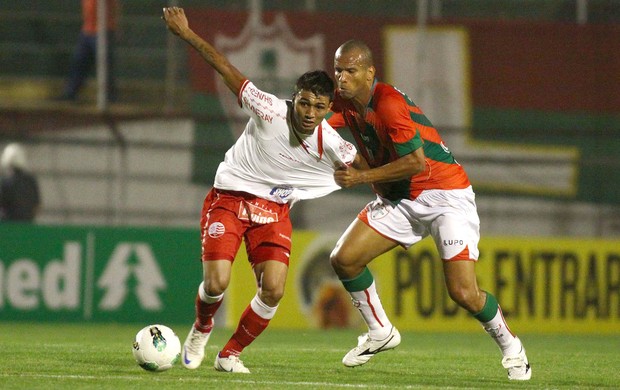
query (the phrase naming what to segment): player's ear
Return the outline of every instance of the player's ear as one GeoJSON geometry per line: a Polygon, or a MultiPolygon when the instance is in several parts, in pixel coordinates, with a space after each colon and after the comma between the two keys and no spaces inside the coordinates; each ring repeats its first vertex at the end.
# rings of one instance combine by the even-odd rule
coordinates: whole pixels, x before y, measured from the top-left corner
{"type": "Polygon", "coordinates": [[[368,68],[367,73],[369,82],[370,81],[374,80],[376,72],[376,68],[372,65],[368,68]]]}

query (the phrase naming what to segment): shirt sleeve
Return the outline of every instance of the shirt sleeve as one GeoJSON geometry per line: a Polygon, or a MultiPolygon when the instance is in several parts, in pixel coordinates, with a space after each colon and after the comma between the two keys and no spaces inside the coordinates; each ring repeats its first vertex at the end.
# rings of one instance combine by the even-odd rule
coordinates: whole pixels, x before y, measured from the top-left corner
{"type": "Polygon", "coordinates": [[[423,142],[415,122],[411,118],[409,107],[407,103],[401,96],[394,95],[388,97],[389,101],[387,104],[383,103],[380,110],[377,111],[377,114],[385,125],[388,133],[399,156],[403,156],[410,153],[423,146],[423,142]]]}
{"type": "Polygon", "coordinates": [[[331,111],[326,117],[326,119],[330,126],[331,126],[335,129],[346,127],[346,122],[345,124],[344,116],[340,113],[331,111]]]}
{"type": "Polygon", "coordinates": [[[350,166],[353,162],[357,153],[357,150],[355,146],[341,137],[331,126],[328,125],[323,127],[323,131],[328,142],[329,158],[333,161],[335,166],[344,165],[350,166]]]}
{"type": "Polygon", "coordinates": [[[238,98],[238,102],[240,106],[246,114],[253,118],[259,128],[264,129],[268,125],[273,124],[275,120],[286,120],[286,105],[285,101],[278,98],[276,96],[258,89],[251,81],[245,80],[240,90],[238,98]]]}

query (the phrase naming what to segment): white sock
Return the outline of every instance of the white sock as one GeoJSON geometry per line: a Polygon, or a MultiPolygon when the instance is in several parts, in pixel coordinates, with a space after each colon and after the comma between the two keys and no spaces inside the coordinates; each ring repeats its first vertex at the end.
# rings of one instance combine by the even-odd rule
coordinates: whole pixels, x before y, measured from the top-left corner
{"type": "Polygon", "coordinates": [[[494,318],[488,322],[482,323],[484,329],[495,341],[499,347],[504,357],[505,356],[510,356],[518,354],[520,351],[522,346],[520,341],[510,330],[503,316],[501,309],[498,308],[498,310],[494,318]]]}
{"type": "Polygon", "coordinates": [[[206,292],[204,288],[204,280],[199,286],[198,292],[200,299],[201,300],[206,303],[210,304],[218,302],[222,300],[224,296],[224,293],[221,294],[216,296],[209,296],[206,292]]]}
{"type": "Polygon", "coordinates": [[[262,318],[269,320],[273,318],[277,310],[278,306],[271,307],[264,303],[256,293],[250,304],[253,311],[262,318]]]}
{"type": "Polygon", "coordinates": [[[349,292],[352,298],[354,305],[360,312],[369,329],[369,334],[370,338],[377,340],[385,339],[389,334],[392,328],[392,325],[385,312],[376,290],[375,281],[366,289],[362,291],[353,292],[349,292]]]}

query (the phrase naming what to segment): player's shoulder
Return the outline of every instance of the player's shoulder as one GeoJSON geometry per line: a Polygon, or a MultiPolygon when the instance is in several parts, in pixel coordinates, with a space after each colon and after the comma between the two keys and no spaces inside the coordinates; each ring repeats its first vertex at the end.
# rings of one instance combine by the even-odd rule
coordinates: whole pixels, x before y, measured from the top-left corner
{"type": "Polygon", "coordinates": [[[374,87],[373,96],[375,98],[392,99],[400,101],[405,101],[406,97],[404,93],[394,86],[390,84],[383,82],[377,82],[374,87]]]}
{"type": "Polygon", "coordinates": [[[246,80],[243,84],[241,90],[242,94],[246,94],[259,101],[262,101],[270,105],[274,104],[279,100],[281,100],[271,93],[262,89],[254,84],[251,80],[246,80]]]}
{"type": "Polygon", "coordinates": [[[253,82],[248,80],[248,81],[244,83],[239,96],[238,95],[239,104],[252,112],[253,114],[270,123],[272,122],[274,118],[278,118],[282,120],[286,120],[286,114],[288,107],[285,99],[282,99],[271,93],[263,90],[255,85],[253,82]]]}
{"type": "Polygon", "coordinates": [[[330,145],[335,148],[339,147],[343,142],[348,142],[342,137],[340,133],[336,130],[324,119],[321,123],[322,138],[323,138],[325,144],[330,145]]]}
{"type": "Polygon", "coordinates": [[[326,150],[330,150],[333,151],[325,154],[333,159],[335,156],[339,156],[337,160],[346,162],[353,161],[354,157],[357,152],[356,146],[346,140],[325,120],[321,124],[323,144],[326,150]]]}
{"type": "Polygon", "coordinates": [[[386,120],[390,119],[396,112],[403,112],[408,111],[408,101],[406,95],[390,84],[379,82],[377,82],[373,91],[371,104],[375,113],[386,120]]]}
{"type": "Polygon", "coordinates": [[[324,138],[326,135],[327,137],[340,139],[342,138],[340,134],[330,125],[326,119],[323,119],[321,123],[321,127],[323,134],[324,138]]]}

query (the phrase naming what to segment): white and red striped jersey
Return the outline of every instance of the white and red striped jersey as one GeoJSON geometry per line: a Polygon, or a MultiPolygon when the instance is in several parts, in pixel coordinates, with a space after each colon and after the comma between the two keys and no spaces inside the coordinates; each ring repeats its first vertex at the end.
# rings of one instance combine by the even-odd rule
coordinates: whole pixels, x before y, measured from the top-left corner
{"type": "Polygon", "coordinates": [[[222,190],[243,191],[274,202],[292,204],[299,200],[321,197],[341,188],[334,181],[333,175],[336,168],[343,165],[351,165],[357,152],[355,146],[343,139],[324,119],[311,135],[296,132],[291,124],[292,106],[291,101],[278,98],[257,88],[254,84],[246,79],[238,96],[239,104],[250,117],[245,129],[236,142],[226,153],[224,161],[220,163],[216,174],[214,187],[222,190]]]}

